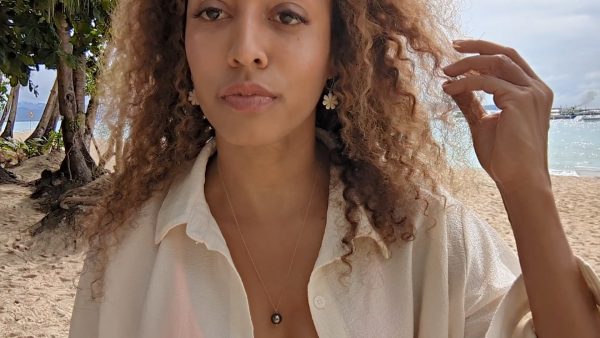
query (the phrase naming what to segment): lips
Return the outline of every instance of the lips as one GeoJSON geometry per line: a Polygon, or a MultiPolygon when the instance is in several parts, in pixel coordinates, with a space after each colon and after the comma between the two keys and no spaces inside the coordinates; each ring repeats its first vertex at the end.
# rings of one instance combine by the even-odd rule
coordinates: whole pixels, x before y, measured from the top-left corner
{"type": "Polygon", "coordinates": [[[250,96],[230,95],[224,98],[225,102],[231,107],[236,110],[242,112],[258,112],[265,109],[268,106],[275,100],[275,98],[264,96],[260,96],[254,95],[250,96]]]}
{"type": "Polygon", "coordinates": [[[259,84],[251,82],[241,82],[232,84],[226,87],[221,91],[219,96],[225,101],[225,103],[235,110],[242,112],[258,112],[264,109],[274,102],[277,96],[259,84]]]}
{"type": "Polygon", "coordinates": [[[275,98],[277,96],[267,89],[261,85],[257,83],[251,82],[238,82],[227,86],[220,91],[219,96],[224,99],[227,96],[235,95],[240,96],[258,96],[275,98]]]}

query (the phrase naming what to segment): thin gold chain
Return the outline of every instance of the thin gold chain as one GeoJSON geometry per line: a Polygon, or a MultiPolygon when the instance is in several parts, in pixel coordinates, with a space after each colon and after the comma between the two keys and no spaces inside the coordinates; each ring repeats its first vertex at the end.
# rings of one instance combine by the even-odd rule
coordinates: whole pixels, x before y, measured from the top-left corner
{"type": "Polygon", "coordinates": [[[303,233],[313,197],[316,185],[318,169],[315,175],[307,208],[305,213],[301,230],[295,245],[291,260],[284,283],[284,287],[281,292],[276,307],[274,304],[267,290],[254,261],[242,233],[232,204],[225,184],[220,172],[219,166],[217,160],[217,172],[222,185],[237,228],[241,238],[242,242],[264,291],[275,311],[278,312],[280,303],[283,296],[283,292],[289,278],[299,243],[303,233]]]}

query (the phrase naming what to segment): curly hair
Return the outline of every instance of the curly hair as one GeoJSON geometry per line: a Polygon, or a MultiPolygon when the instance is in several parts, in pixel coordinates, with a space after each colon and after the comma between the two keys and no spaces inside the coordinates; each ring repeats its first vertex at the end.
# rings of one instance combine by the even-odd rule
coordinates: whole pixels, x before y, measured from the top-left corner
{"type": "MultiPolygon", "coordinates": [[[[332,134],[340,146],[330,149],[331,164],[341,167],[345,216],[351,227],[342,240],[348,251],[341,259],[346,263],[355,250],[352,241],[356,234],[361,209],[365,211],[373,225],[388,244],[400,239],[410,241],[416,237],[414,218],[419,213],[427,214],[427,201],[423,189],[442,197],[442,190],[456,191],[460,184],[457,168],[450,165],[451,153],[462,159],[461,144],[436,141],[434,130],[439,125],[442,137],[447,137],[454,124],[450,117],[450,99],[441,94],[440,83],[445,78],[440,65],[458,58],[448,42],[455,27],[450,24],[453,12],[447,3],[421,0],[332,0],[331,47],[338,75],[331,84],[341,103],[333,114],[317,104],[316,125],[332,134]]],[[[87,261],[96,268],[91,290],[94,298],[103,294],[103,277],[111,250],[117,246],[132,218],[153,194],[166,188],[215,134],[200,108],[187,102],[188,92],[193,85],[184,47],[186,0],[121,0],[113,13],[111,35],[103,60],[99,81],[99,98],[107,113],[104,118],[117,142],[123,142],[123,155],[100,202],[83,224],[88,247],[87,261]]]]}

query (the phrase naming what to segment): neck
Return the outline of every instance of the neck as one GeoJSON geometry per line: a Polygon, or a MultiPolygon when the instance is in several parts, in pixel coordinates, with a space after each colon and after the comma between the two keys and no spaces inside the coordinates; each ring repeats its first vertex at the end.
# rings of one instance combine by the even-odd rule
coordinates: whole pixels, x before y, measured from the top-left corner
{"type": "Polygon", "coordinates": [[[227,209],[230,215],[229,205],[221,181],[221,177],[226,188],[236,216],[242,227],[250,226],[259,228],[295,226],[289,219],[303,219],[315,180],[317,180],[310,210],[322,210],[321,204],[326,203],[329,189],[329,167],[327,149],[316,141],[314,131],[300,135],[290,135],[284,139],[272,144],[257,146],[237,146],[217,139],[217,153],[209,162],[206,175],[206,196],[213,201],[212,205],[227,209]]]}

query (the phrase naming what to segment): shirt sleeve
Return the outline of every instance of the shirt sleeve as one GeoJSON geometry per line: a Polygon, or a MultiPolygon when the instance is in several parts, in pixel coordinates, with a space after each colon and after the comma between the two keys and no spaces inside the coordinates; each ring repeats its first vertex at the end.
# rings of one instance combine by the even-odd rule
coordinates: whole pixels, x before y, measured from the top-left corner
{"type": "MultiPolygon", "coordinates": [[[[473,212],[465,208],[463,212],[463,230],[466,261],[465,294],[465,338],[535,338],[536,336],[525,286],[518,259],[515,253],[489,224],[482,220],[473,212]]],[[[583,276],[595,299],[596,304],[600,304],[600,279],[590,266],[577,256],[577,262],[583,276]]]]}
{"type": "Polygon", "coordinates": [[[79,280],[72,314],[70,322],[69,338],[96,338],[99,334],[98,330],[99,326],[99,309],[100,303],[96,302],[91,299],[91,291],[90,287],[92,279],[92,272],[89,266],[87,258],[84,262],[83,269],[79,280]]]}
{"type": "MultiPolygon", "coordinates": [[[[489,329],[485,337],[490,338],[510,337],[517,338],[529,338],[537,337],[535,331],[527,297],[524,281],[520,274],[506,294],[503,298],[491,321],[489,329]]],[[[600,280],[589,264],[576,255],[576,260],[584,279],[591,291],[596,303],[597,307],[600,306],[600,280]]]]}

